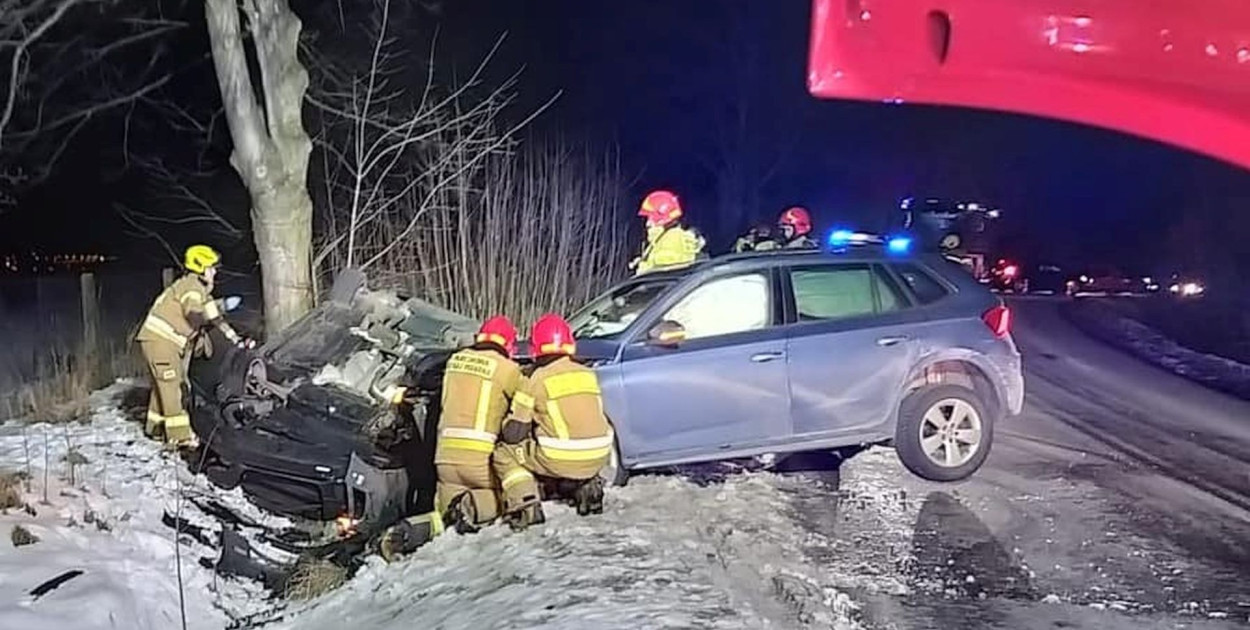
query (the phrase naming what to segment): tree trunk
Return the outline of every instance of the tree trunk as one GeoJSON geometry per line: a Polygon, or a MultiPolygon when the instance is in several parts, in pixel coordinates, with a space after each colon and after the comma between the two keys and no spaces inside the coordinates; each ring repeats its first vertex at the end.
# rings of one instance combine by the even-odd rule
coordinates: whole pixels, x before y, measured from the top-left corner
{"type": "Polygon", "coordinates": [[[236,0],[206,0],[206,14],[215,67],[234,147],[231,162],[250,192],[252,225],[261,267],[266,329],[269,334],[277,333],[312,307],[311,253],[312,233],[312,202],[307,190],[307,171],[311,142],[303,126],[302,107],[309,76],[297,57],[301,24],[286,0],[244,0],[243,4],[261,75],[258,82],[249,73],[236,0]],[[261,85],[263,100],[258,100],[252,85],[261,85]]]}

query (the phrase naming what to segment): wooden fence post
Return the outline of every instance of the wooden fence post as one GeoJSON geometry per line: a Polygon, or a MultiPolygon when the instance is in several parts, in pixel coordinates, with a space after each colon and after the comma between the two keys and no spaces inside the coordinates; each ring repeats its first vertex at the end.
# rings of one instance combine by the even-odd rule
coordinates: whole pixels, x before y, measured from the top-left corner
{"type": "Polygon", "coordinates": [[[102,362],[102,355],[99,336],[100,322],[99,302],[96,279],[93,273],[87,272],[80,275],[81,308],[82,316],[82,359],[85,363],[86,372],[95,382],[90,383],[92,387],[103,385],[104,376],[101,372],[102,362]]]}
{"type": "Polygon", "coordinates": [[[162,268],[162,275],[163,287],[167,288],[177,279],[177,271],[173,268],[162,268]]]}

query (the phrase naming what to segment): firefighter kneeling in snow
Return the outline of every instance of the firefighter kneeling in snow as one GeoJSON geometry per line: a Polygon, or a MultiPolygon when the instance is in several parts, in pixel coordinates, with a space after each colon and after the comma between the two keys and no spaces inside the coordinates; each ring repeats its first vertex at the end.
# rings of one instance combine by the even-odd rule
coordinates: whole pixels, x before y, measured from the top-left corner
{"type": "Polygon", "coordinates": [[[505,518],[516,529],[543,522],[538,478],[555,482],[581,515],[602,512],[603,486],[599,473],[608,460],[613,444],[613,435],[605,416],[597,377],[592,370],[573,361],[575,342],[568,323],[558,315],[547,313],[534,324],[530,341],[535,358],[535,369],[513,399],[512,414],[502,425],[501,442],[494,454],[494,466],[502,485],[505,502],[505,518]]]}
{"type": "Polygon", "coordinates": [[[136,337],[152,378],[152,385],[144,433],[153,438],[163,431],[166,443],[178,447],[192,447],[196,445],[184,399],[184,389],[189,361],[192,353],[207,354],[211,351],[204,328],[217,327],[230,342],[241,345],[247,343],[222,317],[223,305],[211,297],[215,277],[221,256],[209,246],[193,245],[186,250],[184,264],[187,273],[175,281],[156,298],[136,337]]]}
{"type": "Polygon", "coordinates": [[[436,511],[408,518],[390,529],[382,537],[379,547],[380,554],[388,561],[411,552],[440,533],[445,525],[453,527],[460,533],[471,533],[496,519],[500,512],[498,479],[493,476],[491,460],[503,418],[507,413],[523,377],[513,358],[517,334],[513,324],[504,316],[495,316],[485,321],[476,336],[474,345],[456,353],[449,359],[444,376],[435,463],[437,472],[436,511]]]}

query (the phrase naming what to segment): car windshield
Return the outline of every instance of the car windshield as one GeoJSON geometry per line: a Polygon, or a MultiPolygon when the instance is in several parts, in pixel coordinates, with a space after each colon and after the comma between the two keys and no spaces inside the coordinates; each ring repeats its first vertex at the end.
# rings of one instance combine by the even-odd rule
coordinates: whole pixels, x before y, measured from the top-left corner
{"type": "Polygon", "coordinates": [[[609,338],[621,333],[651,304],[675,282],[671,279],[634,282],[620,286],[600,296],[576,313],[569,321],[576,338],[609,338]]]}

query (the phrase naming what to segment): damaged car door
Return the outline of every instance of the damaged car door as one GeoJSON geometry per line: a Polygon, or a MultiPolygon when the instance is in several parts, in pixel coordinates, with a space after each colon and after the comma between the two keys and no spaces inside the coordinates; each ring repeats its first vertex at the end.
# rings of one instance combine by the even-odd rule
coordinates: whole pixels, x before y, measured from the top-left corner
{"type": "Polygon", "coordinates": [[[784,330],[779,325],[774,272],[766,269],[714,277],[688,290],[644,326],[623,350],[621,371],[634,453],[642,462],[654,464],[713,459],[788,439],[790,429],[784,330]]]}

